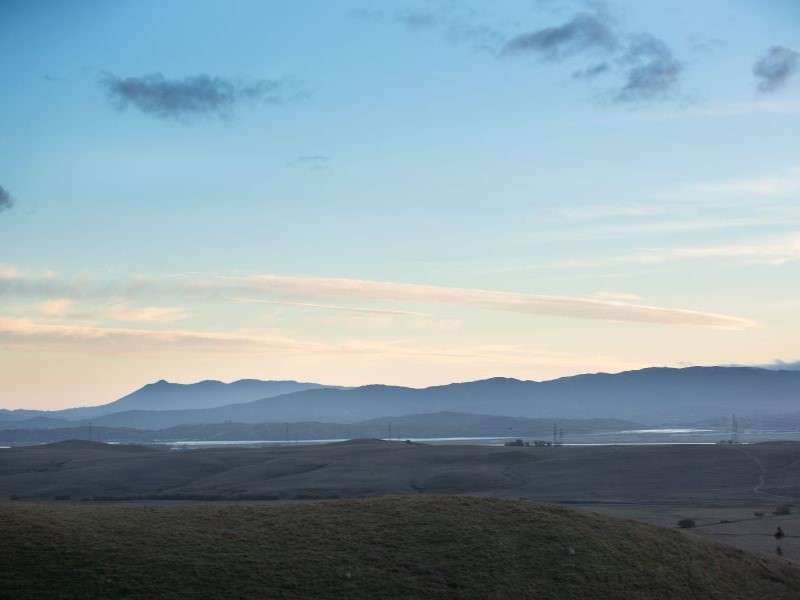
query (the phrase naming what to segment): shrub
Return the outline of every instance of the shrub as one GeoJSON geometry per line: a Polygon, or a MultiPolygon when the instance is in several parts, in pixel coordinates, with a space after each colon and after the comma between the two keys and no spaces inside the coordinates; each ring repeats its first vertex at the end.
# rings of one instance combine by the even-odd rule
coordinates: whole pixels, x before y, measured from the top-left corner
{"type": "Polygon", "coordinates": [[[696,521],[692,518],[681,518],[677,523],[678,528],[692,528],[696,526],[696,521]]]}
{"type": "Polygon", "coordinates": [[[788,504],[784,504],[777,507],[773,512],[774,515],[786,515],[791,514],[792,510],[792,505],[788,504]]]}

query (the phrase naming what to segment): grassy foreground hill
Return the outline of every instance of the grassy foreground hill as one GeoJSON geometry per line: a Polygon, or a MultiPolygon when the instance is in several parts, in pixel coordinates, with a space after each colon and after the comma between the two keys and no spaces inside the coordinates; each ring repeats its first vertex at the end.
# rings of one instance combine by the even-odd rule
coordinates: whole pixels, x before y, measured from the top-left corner
{"type": "Polygon", "coordinates": [[[138,507],[45,504],[17,502],[0,502],[0,593],[5,598],[517,598],[556,599],[724,599],[797,598],[800,591],[800,569],[791,563],[689,538],[674,531],[522,501],[459,497],[391,497],[376,499],[262,506],[138,507]],[[564,552],[571,545],[576,554],[564,552]]]}

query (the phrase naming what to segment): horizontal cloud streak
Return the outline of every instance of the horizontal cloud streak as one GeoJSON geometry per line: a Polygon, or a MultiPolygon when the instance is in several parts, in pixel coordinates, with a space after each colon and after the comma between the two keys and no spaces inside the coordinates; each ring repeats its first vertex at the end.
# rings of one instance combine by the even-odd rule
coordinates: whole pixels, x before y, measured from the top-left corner
{"type": "Polygon", "coordinates": [[[719,329],[742,329],[755,325],[751,321],[737,317],[692,311],[580,298],[482,290],[350,279],[285,277],[281,276],[255,276],[246,278],[216,280],[191,284],[192,289],[212,291],[227,288],[245,291],[250,295],[257,294],[298,298],[355,298],[372,300],[454,305],[528,314],[614,321],[641,322],[719,329]]]}
{"type": "Polygon", "coordinates": [[[318,310],[343,312],[365,314],[375,314],[387,316],[431,317],[429,313],[409,311],[372,308],[340,306],[336,305],[295,302],[278,301],[248,298],[233,298],[233,302],[246,303],[254,303],[275,305],[282,306],[288,306],[318,310]]]}
{"type": "Polygon", "coordinates": [[[556,352],[538,351],[507,344],[447,345],[413,345],[397,342],[352,341],[338,344],[306,341],[284,336],[255,333],[228,333],[100,327],[95,326],[43,324],[27,319],[13,319],[0,317],[0,341],[7,350],[11,348],[35,351],[62,348],[93,354],[152,352],[188,351],[202,353],[254,354],[258,355],[277,352],[283,355],[292,353],[308,357],[358,356],[364,359],[422,361],[426,363],[455,364],[471,363],[477,365],[570,367],[584,370],[589,367],[596,369],[619,370],[642,366],[603,356],[580,356],[556,352]]]}
{"type": "Polygon", "coordinates": [[[276,298],[296,300],[350,298],[375,301],[404,302],[471,307],[535,315],[614,321],[652,323],[666,325],[738,330],[753,326],[753,322],[739,317],[685,310],[571,297],[484,290],[340,278],[322,278],[267,275],[244,277],[218,277],[211,279],[191,279],[179,284],[160,280],[139,280],[134,285],[122,286],[100,285],[85,281],[60,282],[52,278],[32,278],[18,274],[0,277],[0,294],[59,297],[77,296],[86,297],[101,295],[128,298],[157,293],[199,298],[276,298]]]}

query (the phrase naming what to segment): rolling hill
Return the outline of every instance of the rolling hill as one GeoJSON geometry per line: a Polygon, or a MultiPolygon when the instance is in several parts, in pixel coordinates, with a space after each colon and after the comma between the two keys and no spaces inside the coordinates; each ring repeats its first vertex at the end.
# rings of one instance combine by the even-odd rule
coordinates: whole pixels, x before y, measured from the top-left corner
{"type": "Polygon", "coordinates": [[[218,448],[180,452],[141,446],[112,445],[75,441],[0,450],[0,498],[17,497],[30,500],[47,500],[55,497],[125,499],[266,499],[341,498],[398,494],[478,494],[561,502],[653,502],[661,504],[702,503],[767,503],[793,502],[800,494],[800,475],[795,466],[800,460],[800,443],[765,443],[742,447],[713,445],[566,447],[555,448],[423,445],[373,440],[362,440],[323,445],[261,448],[218,448]]]}
{"type": "Polygon", "coordinates": [[[419,598],[530,598],[559,600],[634,599],[684,600],[691,597],[715,600],[795,599],[800,588],[800,569],[797,565],[692,538],[666,529],[522,501],[436,496],[430,497],[392,497],[379,499],[270,506],[133,507],[63,505],[9,502],[0,503],[0,575],[5,596],[20,599],[52,597],[55,590],[62,598],[324,598],[328,599],[419,598]]]}

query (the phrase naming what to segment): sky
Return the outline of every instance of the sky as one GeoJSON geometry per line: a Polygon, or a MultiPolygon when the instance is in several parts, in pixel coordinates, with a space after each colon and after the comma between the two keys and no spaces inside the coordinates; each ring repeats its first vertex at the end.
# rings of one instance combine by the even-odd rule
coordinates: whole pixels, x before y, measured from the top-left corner
{"type": "Polygon", "coordinates": [[[241,0],[0,0],[0,408],[54,408],[107,403],[151,381],[290,379],[344,385],[376,383],[423,386],[500,376],[539,380],[590,372],[616,372],[653,366],[726,365],[796,366],[800,351],[800,4],[793,0],[595,1],[525,0],[271,1],[241,0]]]}

